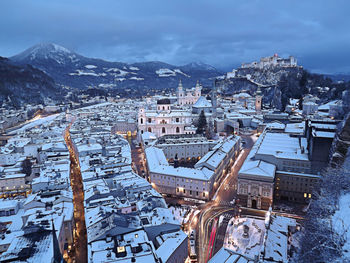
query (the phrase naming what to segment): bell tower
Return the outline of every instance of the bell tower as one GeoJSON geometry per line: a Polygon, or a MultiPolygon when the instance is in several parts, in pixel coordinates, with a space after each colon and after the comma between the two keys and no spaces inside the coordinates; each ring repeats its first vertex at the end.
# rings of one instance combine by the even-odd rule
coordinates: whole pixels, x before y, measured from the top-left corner
{"type": "Polygon", "coordinates": [[[178,104],[182,105],[182,100],[183,100],[185,96],[182,83],[181,79],[180,79],[177,89],[177,96],[178,104]]]}
{"type": "Polygon", "coordinates": [[[262,93],[260,89],[260,88],[259,86],[256,93],[255,104],[255,109],[257,112],[261,112],[262,104],[262,93]]]}
{"type": "Polygon", "coordinates": [[[197,81],[195,88],[195,95],[198,99],[201,95],[202,86],[200,84],[198,80],[197,81]]]}

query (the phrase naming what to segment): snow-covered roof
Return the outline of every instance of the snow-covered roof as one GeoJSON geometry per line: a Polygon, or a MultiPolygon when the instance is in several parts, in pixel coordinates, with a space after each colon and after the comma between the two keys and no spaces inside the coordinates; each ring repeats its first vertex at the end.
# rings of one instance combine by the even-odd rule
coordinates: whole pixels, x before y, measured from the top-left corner
{"type": "Polygon", "coordinates": [[[251,98],[252,96],[247,93],[243,92],[241,92],[241,93],[233,95],[234,98],[251,98]]]}
{"type": "Polygon", "coordinates": [[[204,96],[200,96],[196,103],[192,106],[195,108],[208,108],[212,107],[212,106],[211,102],[207,100],[204,96]]]}
{"type": "Polygon", "coordinates": [[[144,141],[149,140],[155,140],[157,138],[155,134],[151,132],[145,132],[140,136],[142,136],[142,140],[144,141]]]}
{"type": "Polygon", "coordinates": [[[239,172],[239,177],[242,178],[248,177],[250,178],[254,177],[255,178],[262,178],[262,180],[267,179],[270,181],[274,179],[276,168],[276,166],[272,164],[259,160],[253,161],[249,160],[245,162],[244,163],[239,172]]]}
{"type": "Polygon", "coordinates": [[[293,137],[288,134],[284,133],[264,132],[261,136],[263,139],[258,148],[255,155],[271,155],[277,158],[283,158],[288,159],[308,161],[307,142],[307,138],[301,138],[293,137]]]}

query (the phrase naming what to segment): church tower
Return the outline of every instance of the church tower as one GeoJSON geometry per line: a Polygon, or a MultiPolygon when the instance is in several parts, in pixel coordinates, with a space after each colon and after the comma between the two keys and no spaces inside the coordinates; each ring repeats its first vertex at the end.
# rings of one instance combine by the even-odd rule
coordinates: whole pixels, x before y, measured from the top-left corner
{"type": "Polygon", "coordinates": [[[260,88],[259,86],[256,93],[255,104],[255,110],[258,112],[260,112],[262,107],[262,93],[260,89],[260,88]]]}
{"type": "Polygon", "coordinates": [[[182,83],[181,78],[180,81],[178,85],[177,92],[177,96],[178,104],[182,105],[182,100],[183,100],[185,96],[182,83]]]}
{"type": "Polygon", "coordinates": [[[200,85],[198,79],[195,87],[195,95],[198,99],[201,95],[201,92],[202,86],[200,85]]]}
{"type": "Polygon", "coordinates": [[[217,90],[216,83],[214,80],[213,90],[212,88],[211,95],[211,100],[213,112],[213,117],[216,118],[217,110],[217,90]]]}
{"type": "Polygon", "coordinates": [[[138,117],[139,121],[139,125],[144,125],[146,122],[145,109],[143,106],[139,108],[138,117]]]}

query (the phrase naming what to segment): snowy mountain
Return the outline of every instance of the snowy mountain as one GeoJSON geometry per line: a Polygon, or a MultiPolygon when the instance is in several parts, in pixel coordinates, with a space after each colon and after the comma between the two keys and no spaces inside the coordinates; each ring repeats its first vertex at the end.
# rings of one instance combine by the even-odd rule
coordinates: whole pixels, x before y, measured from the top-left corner
{"type": "Polygon", "coordinates": [[[120,62],[112,62],[91,58],[87,58],[58,45],[49,43],[35,45],[21,53],[10,58],[14,62],[22,65],[29,64],[43,71],[53,78],[57,84],[80,89],[85,89],[89,87],[97,87],[114,90],[128,90],[147,93],[150,89],[165,90],[176,88],[179,81],[181,79],[185,87],[193,86],[198,79],[203,85],[211,86],[215,77],[223,74],[212,66],[201,63],[192,63],[182,66],[176,66],[161,62],[155,61],[129,64],[120,62]]]}

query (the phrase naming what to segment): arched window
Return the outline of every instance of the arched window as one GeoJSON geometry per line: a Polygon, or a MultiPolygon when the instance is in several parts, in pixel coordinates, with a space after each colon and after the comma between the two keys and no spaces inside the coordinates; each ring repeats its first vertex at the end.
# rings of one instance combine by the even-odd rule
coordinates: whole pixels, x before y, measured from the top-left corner
{"type": "Polygon", "coordinates": [[[165,127],[162,127],[162,133],[166,133],[166,131],[165,127]]]}
{"type": "Polygon", "coordinates": [[[143,118],[140,118],[140,123],[143,124],[143,118]]]}
{"type": "Polygon", "coordinates": [[[141,134],[143,134],[143,132],[145,131],[141,130],[141,134]]]}
{"type": "Polygon", "coordinates": [[[165,110],[165,107],[163,105],[163,110],[165,110]]]}
{"type": "Polygon", "coordinates": [[[148,129],[148,132],[152,132],[152,130],[150,126],[148,129]]]}
{"type": "Polygon", "coordinates": [[[180,128],[178,127],[176,127],[176,133],[180,133],[180,128]]]}

